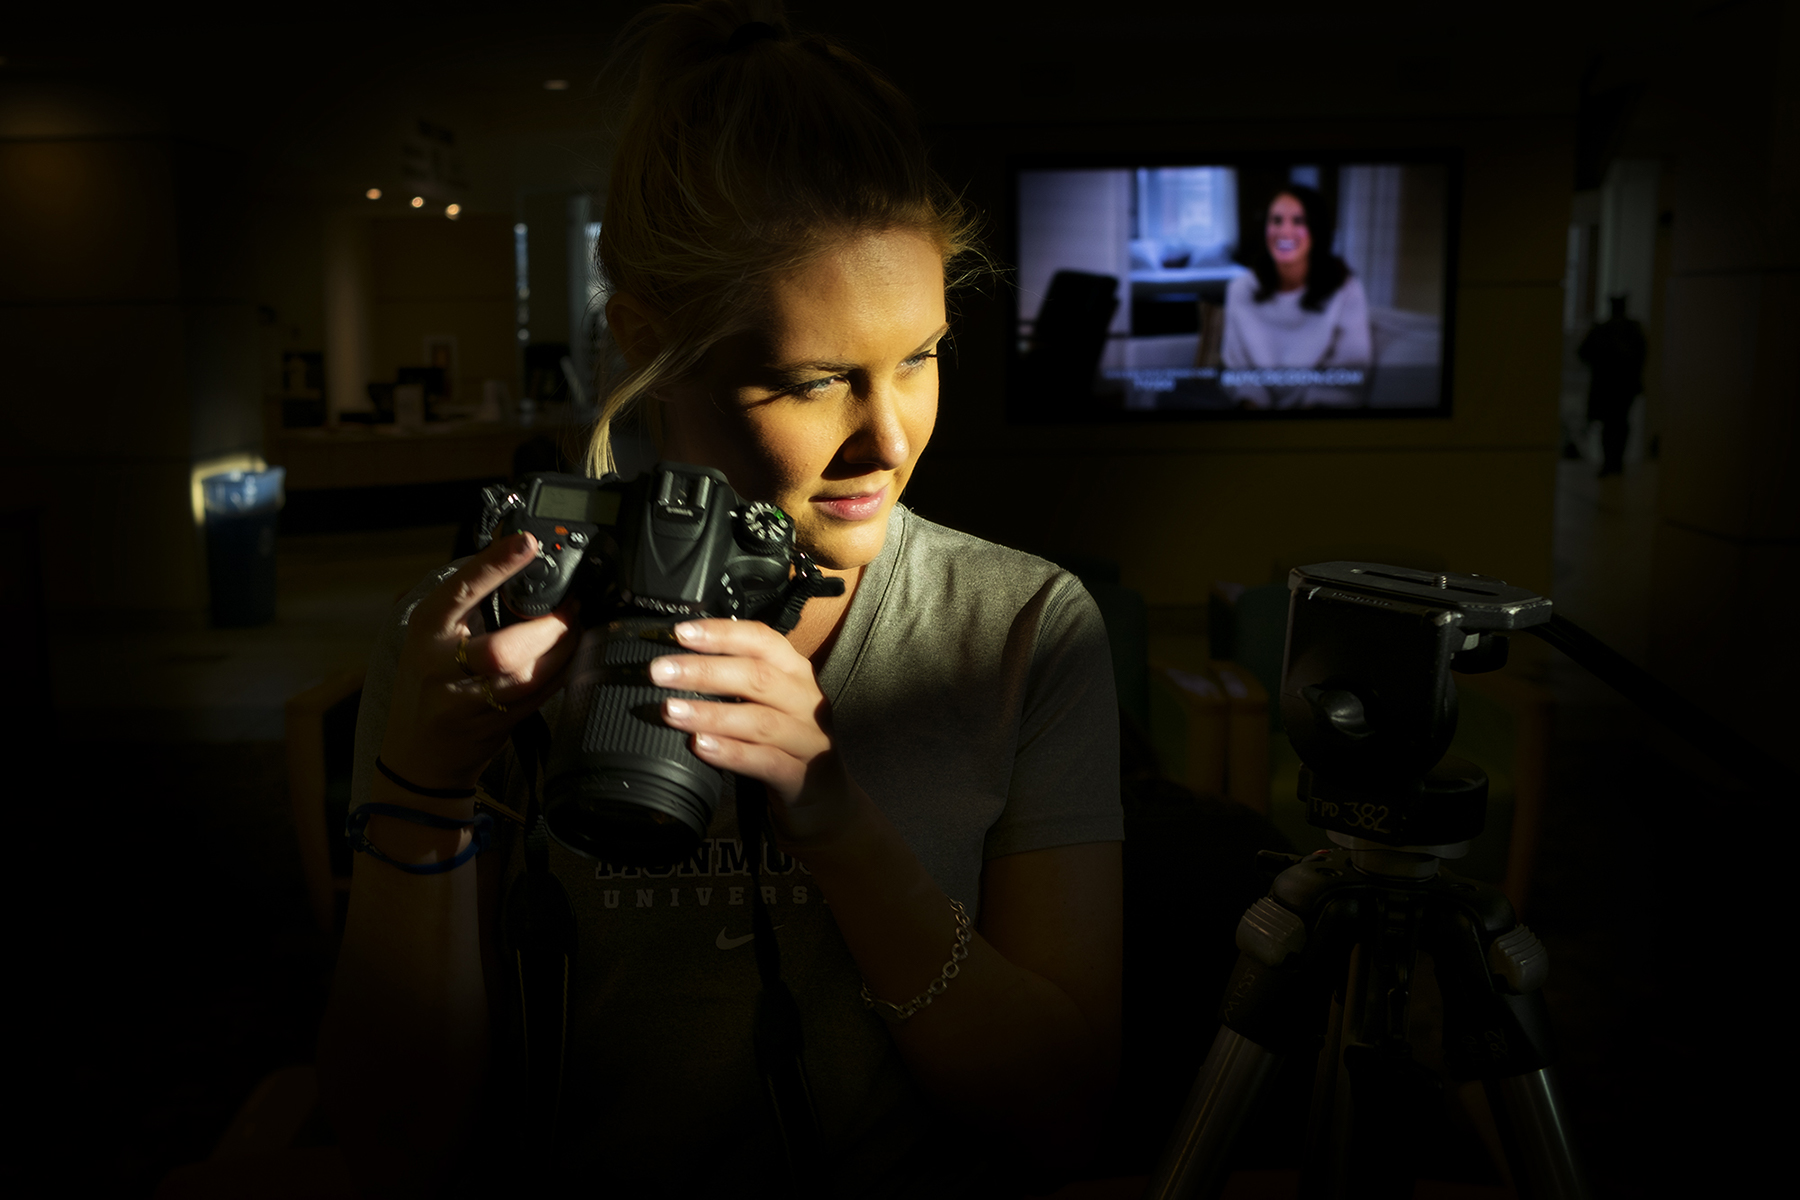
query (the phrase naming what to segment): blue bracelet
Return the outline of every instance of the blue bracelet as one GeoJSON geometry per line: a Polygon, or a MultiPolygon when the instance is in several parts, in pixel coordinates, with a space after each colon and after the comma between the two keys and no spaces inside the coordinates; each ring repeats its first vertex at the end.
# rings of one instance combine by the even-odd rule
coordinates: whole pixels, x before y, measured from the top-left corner
{"type": "Polygon", "coordinates": [[[372,857],[412,874],[429,875],[447,872],[457,868],[489,848],[494,820],[487,812],[477,812],[471,820],[450,819],[407,807],[380,803],[365,803],[350,813],[345,832],[353,851],[367,853],[372,857]],[[431,828],[448,831],[474,827],[470,844],[451,859],[432,863],[411,864],[398,861],[388,856],[370,842],[366,834],[367,820],[376,815],[388,816],[431,828]]]}

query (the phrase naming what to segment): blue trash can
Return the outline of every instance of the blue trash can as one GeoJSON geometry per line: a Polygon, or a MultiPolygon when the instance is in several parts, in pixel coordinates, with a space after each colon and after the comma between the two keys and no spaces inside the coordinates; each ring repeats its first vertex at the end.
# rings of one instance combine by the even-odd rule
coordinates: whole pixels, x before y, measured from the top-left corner
{"type": "Polygon", "coordinates": [[[205,513],[211,616],[214,627],[253,627],[273,621],[276,607],[276,523],[283,499],[284,467],[258,471],[234,471],[207,477],[201,481],[205,513]]]}

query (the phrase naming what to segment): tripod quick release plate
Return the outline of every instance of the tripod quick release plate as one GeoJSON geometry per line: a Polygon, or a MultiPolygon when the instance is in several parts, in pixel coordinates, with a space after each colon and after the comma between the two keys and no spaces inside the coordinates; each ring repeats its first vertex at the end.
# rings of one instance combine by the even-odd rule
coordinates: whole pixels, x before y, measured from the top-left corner
{"type": "Polygon", "coordinates": [[[1433,572],[1362,562],[1332,562],[1296,568],[1289,574],[1290,591],[1325,588],[1343,590],[1344,598],[1373,604],[1385,600],[1456,610],[1460,628],[1472,631],[1511,631],[1524,629],[1550,620],[1552,601],[1492,577],[1452,572],[1433,572]]]}

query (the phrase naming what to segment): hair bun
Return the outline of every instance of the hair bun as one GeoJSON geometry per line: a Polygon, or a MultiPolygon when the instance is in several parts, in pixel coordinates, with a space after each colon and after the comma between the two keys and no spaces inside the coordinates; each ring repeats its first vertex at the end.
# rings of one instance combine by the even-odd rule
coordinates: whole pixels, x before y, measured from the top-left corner
{"type": "Polygon", "coordinates": [[[760,40],[781,40],[784,36],[783,31],[774,25],[763,21],[749,21],[739,26],[731,35],[724,46],[724,53],[729,55],[740,52],[760,40]]]}

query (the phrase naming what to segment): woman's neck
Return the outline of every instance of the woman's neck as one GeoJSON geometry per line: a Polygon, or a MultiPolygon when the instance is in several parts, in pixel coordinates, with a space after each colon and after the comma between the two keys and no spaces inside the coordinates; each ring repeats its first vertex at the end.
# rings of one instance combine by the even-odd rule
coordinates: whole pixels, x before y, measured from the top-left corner
{"type": "Polygon", "coordinates": [[[1279,283],[1279,291],[1285,293],[1302,289],[1306,285],[1309,261],[1304,259],[1294,263],[1277,263],[1276,267],[1279,283]]]}

